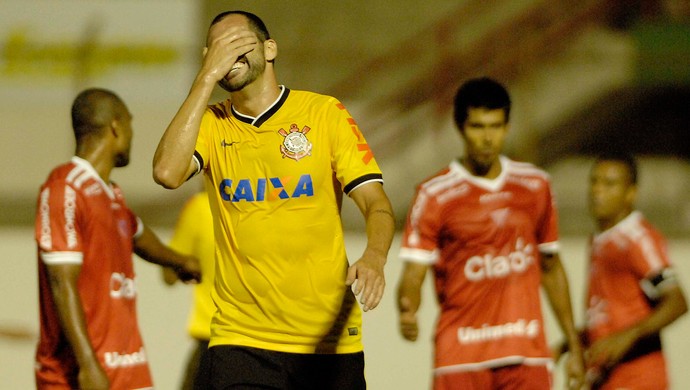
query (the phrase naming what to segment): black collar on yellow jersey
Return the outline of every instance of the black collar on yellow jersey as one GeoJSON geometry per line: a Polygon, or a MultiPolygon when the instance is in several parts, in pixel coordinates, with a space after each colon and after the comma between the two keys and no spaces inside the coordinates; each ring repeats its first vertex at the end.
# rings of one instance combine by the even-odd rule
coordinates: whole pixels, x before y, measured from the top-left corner
{"type": "Polygon", "coordinates": [[[231,106],[232,115],[238,120],[256,127],[259,127],[265,122],[282,107],[288,96],[290,92],[290,90],[281,84],[281,92],[276,101],[272,104],[263,112],[256,117],[253,117],[246,115],[240,113],[234,109],[234,106],[231,106]]]}

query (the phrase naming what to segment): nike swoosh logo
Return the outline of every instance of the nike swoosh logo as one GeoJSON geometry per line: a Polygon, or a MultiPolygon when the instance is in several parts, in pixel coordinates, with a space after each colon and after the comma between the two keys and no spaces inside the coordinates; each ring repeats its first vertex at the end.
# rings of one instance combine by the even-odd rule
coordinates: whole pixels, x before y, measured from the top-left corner
{"type": "Polygon", "coordinates": [[[234,141],[229,142],[229,143],[224,140],[221,142],[221,146],[223,147],[232,146],[239,143],[240,142],[234,141]]]}

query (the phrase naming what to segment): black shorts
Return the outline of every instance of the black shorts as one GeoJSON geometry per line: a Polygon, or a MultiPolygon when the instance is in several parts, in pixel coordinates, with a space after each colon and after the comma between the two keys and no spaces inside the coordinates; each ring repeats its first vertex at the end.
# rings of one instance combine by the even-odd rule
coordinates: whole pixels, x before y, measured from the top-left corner
{"type": "Polygon", "coordinates": [[[195,348],[189,357],[187,363],[185,374],[183,381],[182,390],[208,390],[210,387],[210,367],[208,349],[209,341],[205,340],[197,339],[195,348]]]}
{"type": "Polygon", "coordinates": [[[364,352],[345,354],[303,354],[279,352],[253,348],[221,345],[210,347],[209,352],[211,367],[211,388],[215,390],[224,390],[229,389],[238,390],[261,389],[299,390],[361,390],[367,389],[364,374],[364,352]]]}

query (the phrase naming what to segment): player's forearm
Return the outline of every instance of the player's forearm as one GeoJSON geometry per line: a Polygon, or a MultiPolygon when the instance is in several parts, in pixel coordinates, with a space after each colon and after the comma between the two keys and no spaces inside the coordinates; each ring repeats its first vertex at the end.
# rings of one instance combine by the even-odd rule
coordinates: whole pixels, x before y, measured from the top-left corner
{"type": "Polygon", "coordinates": [[[164,245],[149,246],[138,250],[135,253],[147,262],[169,268],[174,271],[182,269],[189,258],[179,253],[172,250],[164,245]]]}
{"type": "Polygon", "coordinates": [[[380,183],[366,183],[349,194],[361,212],[365,220],[366,227],[367,245],[365,253],[370,252],[371,256],[378,259],[383,262],[381,265],[385,264],[388,252],[393,238],[395,227],[394,216],[390,202],[380,183]]]}
{"type": "Polygon", "coordinates": [[[72,283],[57,277],[50,277],[50,284],[51,290],[61,327],[75,355],[77,362],[80,367],[90,367],[95,364],[99,364],[98,360],[88,336],[85,318],[80,297],[77,291],[76,282],[72,283]]]}
{"type": "Polygon", "coordinates": [[[397,293],[398,313],[407,313],[416,314],[421,304],[421,284],[416,281],[407,280],[403,277],[398,287],[397,293]]]}
{"type": "Polygon", "coordinates": [[[395,223],[391,205],[387,198],[384,197],[371,204],[365,212],[366,224],[367,246],[365,250],[374,252],[385,263],[393,238],[395,230],[395,223]]]}
{"type": "Polygon", "coordinates": [[[404,270],[398,286],[397,296],[398,300],[399,322],[399,329],[403,338],[409,341],[416,341],[419,334],[419,330],[417,318],[417,312],[421,304],[421,288],[426,272],[426,266],[419,264],[407,263],[404,270]]]}
{"type": "Polygon", "coordinates": [[[187,180],[189,166],[193,155],[202,119],[215,84],[208,79],[198,76],[193,85],[187,97],[167,128],[164,133],[155,152],[153,162],[153,175],[156,182],[166,188],[177,188],[187,180]]]}
{"type": "Polygon", "coordinates": [[[398,304],[398,308],[400,312],[407,312],[416,313],[421,305],[421,290],[426,274],[428,266],[421,264],[407,262],[403,270],[398,286],[397,294],[398,304]]]}
{"type": "Polygon", "coordinates": [[[686,313],[688,309],[686,300],[680,288],[674,287],[664,294],[652,313],[649,317],[639,322],[629,329],[634,335],[637,340],[659,333],[664,328],[686,313]]]}
{"type": "Polygon", "coordinates": [[[545,267],[542,276],[542,284],[558,322],[567,340],[569,350],[581,351],[581,346],[579,336],[574,324],[568,281],[560,260],[556,257],[548,267],[545,267]]]}
{"type": "Polygon", "coordinates": [[[187,257],[165,245],[152,230],[145,226],[142,234],[134,241],[134,250],[137,255],[143,259],[151,263],[156,264],[174,269],[178,269],[184,265],[187,260],[187,257]]]}

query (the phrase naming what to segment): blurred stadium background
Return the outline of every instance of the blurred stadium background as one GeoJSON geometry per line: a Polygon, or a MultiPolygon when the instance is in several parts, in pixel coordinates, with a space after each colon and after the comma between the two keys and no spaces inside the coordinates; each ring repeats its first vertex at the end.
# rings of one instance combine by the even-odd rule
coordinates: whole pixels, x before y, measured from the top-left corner
{"type": "MultiPolygon", "coordinates": [[[[74,144],[69,117],[70,102],[79,90],[92,86],[107,87],[121,95],[134,115],[134,140],[131,165],[112,174],[125,191],[130,206],[166,239],[182,204],[199,187],[189,184],[176,191],[165,191],[151,180],[151,159],[160,135],[186,95],[199,63],[207,26],[214,15],[226,9],[244,9],[261,15],[279,46],[278,79],[292,89],[306,89],[339,97],[358,121],[377,157],[401,228],[415,185],[462,153],[462,144],[451,121],[452,95],[464,79],[485,74],[506,83],[513,97],[512,127],[507,152],[511,157],[539,164],[551,173],[560,211],[566,264],[570,277],[576,315],[580,320],[587,235],[592,229],[585,199],[591,157],[604,149],[626,147],[639,155],[641,166],[639,207],[671,239],[670,250],[687,287],[690,283],[690,137],[686,134],[690,117],[690,0],[529,0],[341,1],[83,0],[1,0],[0,7],[0,151],[5,158],[0,167],[0,240],[5,271],[0,276],[4,294],[0,302],[0,330],[14,337],[0,337],[0,376],[8,389],[32,388],[32,351],[38,329],[35,260],[32,226],[38,187],[52,167],[73,155],[74,144]]],[[[435,312],[429,282],[423,314],[429,323],[417,345],[405,343],[397,334],[393,292],[399,273],[396,240],[389,259],[387,299],[380,309],[365,316],[367,375],[371,389],[423,389],[428,385],[431,356],[430,342],[435,312]]],[[[176,389],[190,344],[184,330],[190,291],[182,287],[165,289],[155,268],[139,261],[140,316],[158,389],[176,389]]],[[[674,388],[690,388],[690,375],[681,366],[690,356],[689,320],[685,317],[666,332],[674,388]]],[[[351,202],[345,202],[344,223],[348,231],[348,250],[354,257],[361,248],[361,218],[351,202]]]]}

